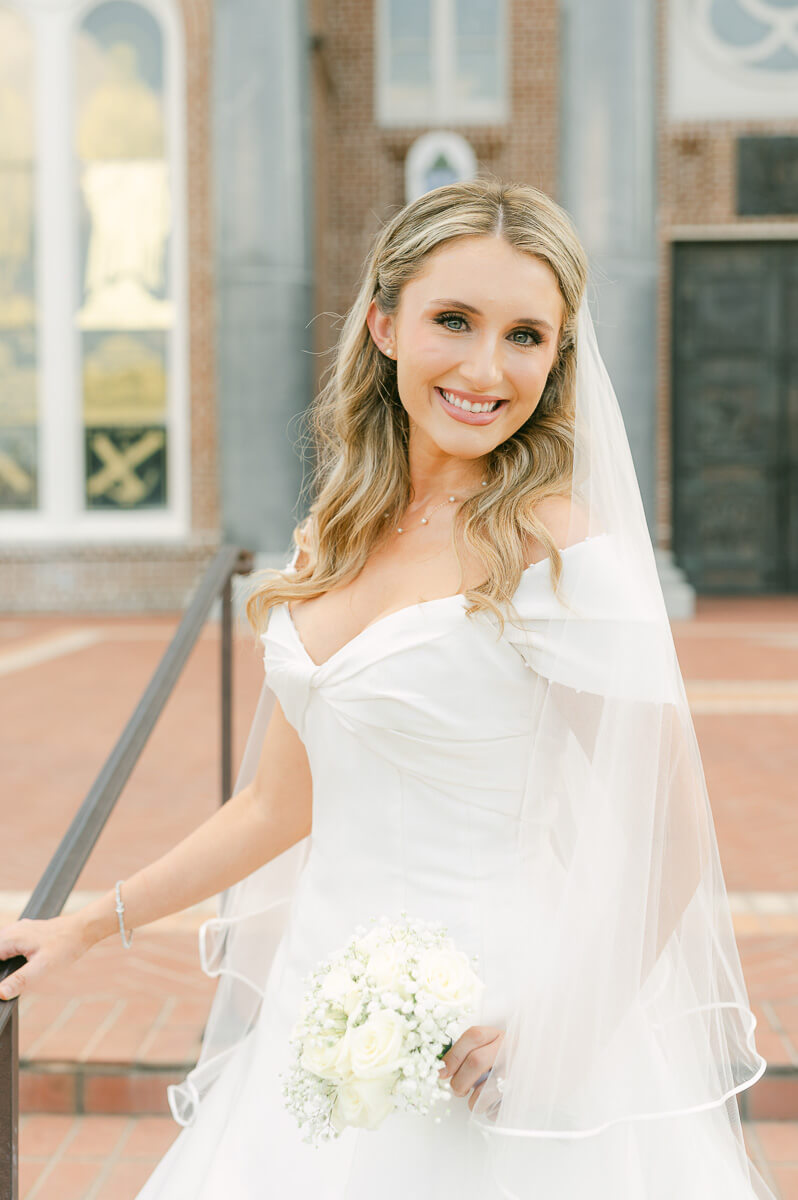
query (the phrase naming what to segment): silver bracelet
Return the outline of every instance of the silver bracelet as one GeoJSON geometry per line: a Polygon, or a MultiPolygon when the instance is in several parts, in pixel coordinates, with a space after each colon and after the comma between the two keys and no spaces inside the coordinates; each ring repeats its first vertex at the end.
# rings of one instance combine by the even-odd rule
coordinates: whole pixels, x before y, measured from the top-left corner
{"type": "Polygon", "coordinates": [[[133,932],[131,929],[129,939],[126,935],[124,923],[124,904],[121,897],[120,886],[123,881],[119,880],[116,884],[116,911],[118,915],[120,931],[124,947],[129,948],[132,942],[133,932]]]}

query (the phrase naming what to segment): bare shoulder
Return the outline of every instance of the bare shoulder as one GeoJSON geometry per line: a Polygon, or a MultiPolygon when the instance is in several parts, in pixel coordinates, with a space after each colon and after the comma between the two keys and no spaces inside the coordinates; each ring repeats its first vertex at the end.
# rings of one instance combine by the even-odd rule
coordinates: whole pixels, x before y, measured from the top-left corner
{"type": "MultiPolygon", "coordinates": [[[[575,505],[569,496],[547,496],[536,505],[535,514],[547,528],[559,550],[587,538],[589,531],[587,515],[581,506],[575,505]]],[[[538,539],[530,538],[527,548],[527,561],[534,562],[546,557],[548,551],[538,539]]]]}

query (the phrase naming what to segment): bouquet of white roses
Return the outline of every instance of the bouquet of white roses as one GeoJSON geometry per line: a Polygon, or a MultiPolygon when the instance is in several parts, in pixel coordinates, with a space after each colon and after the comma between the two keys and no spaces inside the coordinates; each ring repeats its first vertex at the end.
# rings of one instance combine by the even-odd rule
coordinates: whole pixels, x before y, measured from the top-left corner
{"type": "Polygon", "coordinates": [[[347,1124],[375,1130],[394,1108],[426,1114],[434,1103],[451,1095],[449,1082],[439,1079],[439,1060],[470,1024],[483,984],[442,924],[408,917],[404,910],[398,923],[384,917],[368,931],[360,925],[343,948],[322,962],[307,978],[308,988],[301,1005],[300,1018],[289,1035],[297,1053],[283,1089],[286,1105],[306,1132],[303,1140],[316,1144],[339,1136],[347,1124]]]}

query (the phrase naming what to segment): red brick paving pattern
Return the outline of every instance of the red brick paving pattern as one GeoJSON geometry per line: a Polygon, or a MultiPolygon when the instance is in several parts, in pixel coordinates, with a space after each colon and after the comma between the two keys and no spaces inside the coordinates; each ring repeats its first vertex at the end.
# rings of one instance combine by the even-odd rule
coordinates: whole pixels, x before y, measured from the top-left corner
{"type": "Polygon", "coordinates": [[[79,1116],[34,1115],[22,1116],[20,1127],[20,1182],[21,1200],[95,1200],[128,1200],[135,1196],[180,1131],[180,1127],[169,1117],[79,1116]]]}
{"type": "MultiPolygon", "coordinates": [[[[0,889],[23,891],[32,887],[143,691],[176,625],[175,616],[0,618],[0,703],[4,711],[1,820],[16,849],[4,863],[0,889]],[[12,649],[46,649],[46,639],[81,630],[100,636],[83,647],[3,675],[1,662],[12,649]]],[[[689,695],[699,697],[694,713],[727,886],[731,892],[798,892],[798,807],[794,780],[798,777],[798,597],[743,599],[699,598],[696,621],[674,623],[674,636],[689,695]],[[737,681],[764,691],[766,712],[738,696],[737,681]]],[[[22,1051],[38,1062],[69,1052],[80,1062],[162,1064],[193,1060],[214,984],[200,972],[196,940],[196,920],[193,928],[152,927],[136,932],[135,953],[108,939],[55,983],[22,1002],[22,1051]]],[[[208,625],[80,881],[80,889],[102,890],[165,851],[212,811],[218,801],[218,629],[208,625]]],[[[29,1115],[22,1122],[23,1200],[122,1200],[134,1196],[180,1128],[168,1117],[29,1115]]],[[[798,1066],[798,928],[794,917],[735,915],[735,927],[757,1025],[757,1045],[771,1064],[798,1066]]],[[[784,1200],[798,1200],[798,1122],[757,1120],[745,1125],[750,1153],[784,1200]]],[[[234,675],[235,762],[240,754],[263,674],[258,649],[244,629],[236,640],[234,675]]]]}
{"type": "MultiPolygon", "coordinates": [[[[0,753],[3,788],[0,810],[3,830],[16,852],[4,860],[0,889],[30,889],[37,880],[144,691],[176,627],[176,617],[90,617],[0,618],[0,753]],[[87,628],[103,636],[94,645],[3,674],[3,659],[15,650],[32,649],[58,632],[68,633],[87,628]]],[[[209,623],[188,659],[182,675],[158,722],[78,883],[79,888],[103,891],[169,849],[214,810],[219,801],[219,627],[209,623]]],[[[251,636],[243,633],[234,640],[234,762],[238,764],[263,676],[262,658],[251,636]]]]}
{"type": "MultiPolygon", "coordinates": [[[[0,618],[0,662],[14,650],[35,648],[53,637],[85,630],[101,639],[89,646],[1,675],[3,796],[0,815],[16,852],[3,866],[2,889],[27,889],[35,882],[144,689],[177,623],[163,615],[0,618]]],[[[674,622],[674,636],[687,687],[705,681],[795,682],[796,711],[792,713],[696,713],[694,717],[729,890],[798,890],[798,809],[795,780],[798,776],[798,597],[731,599],[701,597],[694,622],[674,622]]],[[[218,628],[210,622],[190,657],[185,670],[77,886],[101,891],[168,849],[213,810],[218,801],[218,628]]],[[[239,758],[263,675],[259,649],[243,626],[235,642],[234,688],[235,762],[239,758]]]]}
{"type": "Polygon", "coordinates": [[[688,693],[695,681],[755,681],[793,684],[794,709],[788,713],[761,712],[693,713],[719,844],[724,874],[728,890],[798,891],[798,633],[798,597],[726,598],[699,597],[695,621],[673,623],[674,638],[688,693]]]}

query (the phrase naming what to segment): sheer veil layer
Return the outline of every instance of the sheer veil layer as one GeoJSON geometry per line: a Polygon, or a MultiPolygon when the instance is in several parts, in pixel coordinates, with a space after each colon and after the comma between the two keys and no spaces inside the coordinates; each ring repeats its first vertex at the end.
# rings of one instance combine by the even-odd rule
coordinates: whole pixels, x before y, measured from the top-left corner
{"type": "MultiPolygon", "coordinates": [[[[525,787],[517,833],[521,867],[513,950],[514,1001],[499,1055],[474,1105],[470,1123],[486,1140],[495,1195],[522,1198],[571,1195],[569,1188],[591,1184],[594,1199],[674,1200],[674,1196],[773,1197],[746,1157],[735,1096],[758,1080],[767,1066],[754,1044],[754,1025],[734,935],[704,775],[624,425],[584,301],[578,317],[575,454],[571,493],[573,530],[564,545],[585,541],[581,554],[564,555],[560,594],[538,587],[535,574],[523,577],[504,633],[529,669],[529,687],[535,691],[525,787]]],[[[189,1125],[203,1096],[255,1020],[308,849],[305,839],[219,896],[218,916],[204,924],[199,936],[202,969],[219,980],[197,1067],[168,1096],[175,1120],[189,1125]]],[[[265,680],[234,789],[238,791],[252,779],[274,697],[265,680]]]]}

